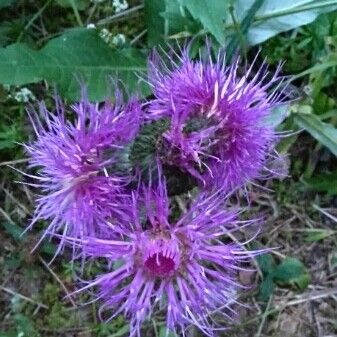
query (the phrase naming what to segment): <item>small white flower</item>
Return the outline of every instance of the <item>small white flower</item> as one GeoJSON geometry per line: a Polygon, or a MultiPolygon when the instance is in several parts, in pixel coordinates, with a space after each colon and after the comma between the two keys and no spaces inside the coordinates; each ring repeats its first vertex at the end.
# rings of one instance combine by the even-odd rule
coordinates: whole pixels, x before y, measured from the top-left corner
{"type": "Polygon", "coordinates": [[[102,39],[107,43],[110,43],[112,38],[112,34],[105,28],[103,28],[100,32],[99,34],[102,39]]]}
{"type": "Polygon", "coordinates": [[[120,33],[116,35],[112,38],[112,44],[117,45],[115,46],[119,46],[125,44],[126,40],[126,38],[124,34],[120,34],[120,33]]]}
{"type": "Polygon", "coordinates": [[[96,28],[95,24],[91,23],[90,23],[85,27],[88,29],[95,29],[96,28]]]}
{"type": "Polygon", "coordinates": [[[113,0],[112,2],[112,6],[114,9],[116,13],[120,12],[127,9],[129,6],[127,1],[125,0],[113,0]]]}
{"type": "Polygon", "coordinates": [[[14,94],[14,98],[17,102],[21,102],[26,103],[30,100],[35,101],[33,100],[37,100],[36,99],[34,95],[28,88],[25,87],[23,88],[14,94]]]}

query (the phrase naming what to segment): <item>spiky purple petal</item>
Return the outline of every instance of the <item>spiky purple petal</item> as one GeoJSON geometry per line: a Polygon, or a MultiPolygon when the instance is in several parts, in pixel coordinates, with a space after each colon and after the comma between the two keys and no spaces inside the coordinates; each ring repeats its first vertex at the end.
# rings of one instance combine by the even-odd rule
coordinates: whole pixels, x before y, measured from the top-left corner
{"type": "MultiPolygon", "coordinates": [[[[188,47],[179,54],[174,53],[163,60],[155,51],[149,63],[150,69],[149,82],[153,89],[155,98],[149,102],[148,120],[152,121],[162,118],[168,118],[170,122],[170,128],[163,136],[162,148],[159,152],[163,162],[179,167],[199,180],[203,185],[221,187],[228,191],[233,189],[257,178],[262,178],[265,173],[266,162],[271,158],[276,156],[273,149],[277,137],[274,128],[266,122],[266,118],[271,114],[273,108],[284,102],[286,98],[284,82],[284,78],[279,76],[280,68],[271,76],[265,63],[254,73],[254,64],[241,75],[239,69],[239,59],[229,66],[225,66],[225,55],[221,51],[215,62],[210,57],[205,61],[193,61],[188,57],[188,47]]],[[[268,176],[275,172],[268,171],[268,176]]]]}
{"type": "Polygon", "coordinates": [[[237,279],[238,270],[242,270],[253,257],[263,251],[248,251],[239,243],[223,243],[223,239],[229,240],[229,234],[237,230],[236,213],[224,210],[225,198],[221,193],[210,195],[201,195],[177,221],[170,221],[169,202],[165,188],[165,182],[160,179],[157,187],[150,186],[133,194],[133,216],[124,227],[124,234],[120,240],[99,239],[88,237],[78,242],[87,254],[94,258],[105,257],[110,262],[117,261],[116,269],[106,274],[99,276],[80,291],[93,287],[98,288],[97,298],[103,302],[100,309],[101,318],[110,320],[120,314],[130,318],[130,336],[140,336],[141,323],[150,317],[155,309],[164,309],[166,313],[166,325],[174,331],[180,328],[183,332],[191,324],[197,326],[205,335],[212,336],[217,327],[212,323],[211,314],[215,312],[227,318],[232,316],[231,307],[236,301],[238,289],[242,287],[237,279]],[[106,310],[113,310],[109,316],[105,314],[106,310]]]}
{"type": "Polygon", "coordinates": [[[109,169],[121,160],[121,148],[133,139],[138,131],[141,117],[141,109],[139,104],[134,98],[127,104],[123,105],[120,91],[116,91],[116,100],[114,104],[108,101],[103,104],[89,102],[84,89],[81,101],[71,106],[73,121],[69,120],[67,108],[57,96],[55,100],[56,107],[54,112],[49,112],[42,101],[39,106],[39,112],[31,111],[30,116],[38,140],[24,147],[30,156],[30,168],[35,168],[37,173],[34,177],[38,183],[32,185],[40,187],[42,194],[37,199],[37,205],[30,227],[39,220],[46,220],[50,222],[43,236],[61,233],[61,241],[59,249],[63,249],[64,237],[69,236],[80,238],[84,236],[95,236],[99,237],[107,233],[105,223],[108,218],[112,221],[125,216],[126,209],[124,187],[130,178],[113,172],[109,169]]]}

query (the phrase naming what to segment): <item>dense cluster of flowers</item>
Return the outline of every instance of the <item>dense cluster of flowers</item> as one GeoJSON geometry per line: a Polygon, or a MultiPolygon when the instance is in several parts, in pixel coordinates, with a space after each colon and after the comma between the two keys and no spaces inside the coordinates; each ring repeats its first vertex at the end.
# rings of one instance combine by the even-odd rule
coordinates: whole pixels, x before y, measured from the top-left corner
{"type": "Polygon", "coordinates": [[[237,60],[228,67],[221,52],[216,60],[190,61],[187,49],[164,60],[155,52],[149,60],[150,69],[148,81],[153,88],[154,98],[142,105],[135,97],[124,103],[120,90],[116,90],[114,102],[90,103],[84,89],[79,103],[73,105],[69,111],[59,98],[55,99],[55,111],[49,112],[44,103],[40,103],[39,112],[28,111],[38,140],[24,146],[30,156],[30,167],[35,169],[36,175],[25,174],[36,181],[33,185],[41,188],[42,195],[37,198],[37,204],[30,228],[39,220],[50,221],[42,237],[48,236],[59,240],[58,253],[68,245],[84,259],[106,258],[108,271],[89,282],[78,291],[93,289],[97,291],[96,299],[102,302],[99,313],[102,319],[110,320],[122,313],[130,320],[130,336],[140,335],[141,323],[150,317],[155,310],[165,311],[167,328],[184,333],[192,325],[197,326],[205,335],[212,336],[214,332],[226,328],[215,324],[214,315],[218,318],[232,318],[239,288],[244,288],[238,280],[238,272],[250,268],[252,259],[265,250],[249,250],[246,244],[254,239],[241,243],[236,232],[259,222],[254,220],[239,221],[239,214],[243,210],[233,208],[228,201],[232,191],[258,178],[269,177],[275,172],[267,166],[269,161],[277,156],[274,147],[277,137],[273,127],[266,121],[275,106],[284,102],[284,96],[279,69],[270,77],[265,64],[254,74],[252,66],[241,76],[237,60]],[[145,180],[130,153],[143,129],[150,125],[155,125],[160,120],[165,127],[157,132],[152,156],[148,156],[150,169],[145,180]],[[183,205],[170,198],[167,193],[170,171],[167,167],[191,176],[196,182],[193,190],[177,199],[184,200],[183,205]]]}

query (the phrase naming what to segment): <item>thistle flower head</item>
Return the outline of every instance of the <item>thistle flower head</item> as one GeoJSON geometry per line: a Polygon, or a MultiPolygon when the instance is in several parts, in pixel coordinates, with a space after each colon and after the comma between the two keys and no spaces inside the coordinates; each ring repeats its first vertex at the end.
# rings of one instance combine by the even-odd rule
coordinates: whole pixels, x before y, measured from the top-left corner
{"type": "Polygon", "coordinates": [[[155,97],[149,104],[148,119],[152,121],[160,119],[169,119],[170,125],[167,131],[163,135],[159,153],[164,163],[179,167],[199,180],[203,185],[223,187],[228,191],[247,182],[263,176],[263,171],[269,175],[274,172],[265,170],[267,161],[277,155],[272,151],[276,136],[274,128],[266,120],[274,107],[283,103],[286,96],[281,88],[284,79],[279,76],[280,69],[270,76],[265,62],[255,74],[253,65],[240,75],[238,58],[232,65],[225,66],[225,56],[220,52],[215,62],[211,59],[195,61],[191,60],[188,55],[189,51],[187,47],[180,55],[174,53],[166,58],[162,58],[155,51],[149,63],[150,67],[149,82],[153,89],[155,97]]]}
{"type": "Polygon", "coordinates": [[[110,262],[118,260],[118,267],[109,273],[99,276],[79,291],[93,287],[98,287],[98,297],[103,303],[100,309],[100,315],[107,310],[113,310],[109,320],[120,314],[130,318],[130,336],[136,335],[140,336],[140,328],[143,321],[148,318],[157,307],[166,313],[166,323],[169,329],[185,331],[187,326],[195,325],[207,335],[212,335],[215,328],[212,322],[211,314],[215,312],[229,318],[232,313],[231,305],[236,301],[236,292],[241,286],[237,280],[237,272],[246,266],[250,259],[262,251],[246,251],[241,244],[231,242],[223,243],[222,239],[237,229],[236,213],[223,210],[224,202],[223,194],[215,194],[210,196],[202,195],[192,204],[188,211],[177,220],[172,219],[169,209],[169,201],[166,193],[165,182],[160,181],[157,187],[150,186],[145,188],[141,192],[133,194],[132,212],[133,216],[127,226],[122,226],[124,233],[123,238],[116,240],[108,240],[89,237],[78,241],[88,255],[94,257],[106,257],[110,262]]]}
{"type": "MultiPolygon", "coordinates": [[[[102,224],[109,217],[119,217],[124,215],[123,202],[123,188],[128,178],[109,172],[109,168],[120,160],[120,148],[132,140],[138,130],[141,116],[140,105],[133,99],[126,105],[122,104],[121,93],[117,91],[115,103],[107,102],[103,104],[90,103],[84,90],[81,101],[70,107],[74,115],[73,121],[68,120],[66,108],[59,98],[55,99],[55,112],[49,112],[43,102],[39,105],[39,118],[37,112],[29,113],[38,139],[31,144],[24,146],[30,156],[30,168],[37,168],[37,175],[31,176],[39,182],[33,185],[41,188],[43,193],[37,200],[37,207],[30,227],[39,219],[51,221],[44,235],[63,231],[63,235],[78,237],[90,235],[102,235],[102,224]]],[[[61,241],[60,249],[64,246],[61,241]]]]}

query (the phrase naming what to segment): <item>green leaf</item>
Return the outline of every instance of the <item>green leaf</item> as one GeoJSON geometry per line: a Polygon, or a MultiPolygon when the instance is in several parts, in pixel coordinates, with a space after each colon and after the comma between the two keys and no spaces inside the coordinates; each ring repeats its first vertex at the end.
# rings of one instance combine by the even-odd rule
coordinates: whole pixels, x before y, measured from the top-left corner
{"type": "Polygon", "coordinates": [[[159,337],[177,337],[177,334],[176,333],[165,326],[161,326],[159,333],[159,337]]]}
{"type": "Polygon", "coordinates": [[[165,33],[164,24],[164,18],[159,14],[165,11],[165,2],[162,0],[145,0],[145,14],[147,29],[147,38],[148,46],[152,47],[153,46],[162,42],[165,33]]]}
{"type": "MultiPolygon", "coordinates": [[[[146,68],[145,56],[135,49],[112,50],[98,35],[97,31],[93,29],[76,28],[68,31],[63,35],[48,42],[46,46],[37,51],[30,48],[23,44],[14,44],[0,50],[0,83],[19,85],[35,82],[45,79],[52,84],[56,83],[59,90],[66,97],[72,100],[78,99],[80,95],[78,77],[84,79],[88,87],[90,99],[99,101],[104,99],[107,92],[108,75],[117,75],[130,91],[138,89],[136,72],[144,72],[146,68]]],[[[143,93],[148,93],[148,88],[143,86],[143,93]]]]}
{"type": "MultiPolygon", "coordinates": [[[[319,14],[336,10],[337,8],[337,0],[300,0],[296,1],[292,0],[265,0],[263,4],[256,14],[253,25],[249,29],[247,38],[250,45],[256,45],[282,32],[286,31],[311,23],[317,18],[319,14]]],[[[247,13],[255,1],[256,0],[237,0],[234,2],[235,12],[241,22],[246,17],[247,13]]]]}
{"type": "Polygon", "coordinates": [[[285,104],[285,105],[274,107],[271,112],[264,120],[265,124],[274,128],[275,128],[281,124],[285,118],[287,114],[287,110],[289,109],[289,104],[285,104]]]}
{"type": "Polygon", "coordinates": [[[21,235],[23,231],[23,229],[15,223],[3,222],[1,224],[4,228],[6,232],[10,235],[16,240],[21,240],[21,235]]]}
{"type": "Polygon", "coordinates": [[[12,31],[13,23],[14,19],[12,22],[4,21],[1,23],[0,28],[0,47],[2,47],[6,45],[10,40],[10,35],[12,31]]]}
{"type": "Polygon", "coordinates": [[[17,0],[0,0],[0,9],[8,7],[14,4],[17,0]]]}
{"type": "Polygon", "coordinates": [[[11,126],[6,123],[0,126],[0,150],[7,149],[15,148],[17,146],[17,142],[21,140],[22,134],[20,129],[18,125],[14,122],[11,126]]]}
{"type": "Polygon", "coordinates": [[[282,285],[287,285],[294,286],[303,291],[308,285],[310,281],[310,277],[305,266],[304,267],[303,263],[296,258],[285,258],[283,262],[276,267],[272,275],[274,279],[274,281],[282,285]]]}
{"type": "MultiPolygon", "coordinates": [[[[79,10],[83,10],[87,8],[89,3],[87,0],[74,0],[74,3],[77,9],[79,10]]],[[[60,6],[66,8],[72,8],[72,4],[70,0],[56,0],[56,3],[60,6]]]]}
{"type": "Polygon", "coordinates": [[[330,257],[330,263],[332,268],[336,268],[337,266],[337,252],[333,252],[330,257]]]}
{"type": "Polygon", "coordinates": [[[18,336],[17,332],[12,330],[7,330],[9,331],[0,332],[0,337],[16,337],[18,336]]]}
{"type": "Polygon", "coordinates": [[[311,73],[321,72],[328,69],[332,67],[336,67],[337,65],[337,61],[336,56],[335,58],[334,55],[330,57],[322,63],[321,64],[317,64],[310,68],[305,70],[302,72],[294,76],[293,76],[292,80],[294,80],[302,77],[308,75],[313,74],[311,73]]]}
{"type": "Polygon", "coordinates": [[[270,254],[262,254],[264,255],[257,256],[256,259],[261,270],[264,275],[266,275],[270,274],[274,271],[275,265],[275,263],[272,255],[270,254]]]}
{"type": "Polygon", "coordinates": [[[219,43],[223,45],[225,43],[224,24],[224,19],[228,10],[229,0],[206,0],[208,1],[200,0],[179,0],[180,4],[188,9],[188,10],[195,19],[199,20],[208,31],[216,38],[219,43]]]}
{"type": "Polygon", "coordinates": [[[48,255],[52,255],[53,257],[57,251],[57,247],[51,242],[45,242],[41,245],[40,250],[41,252],[46,254],[48,255]]]}
{"type": "Polygon", "coordinates": [[[239,34],[235,34],[230,41],[226,48],[226,57],[230,60],[237,49],[240,43],[246,43],[245,35],[248,31],[248,30],[252,23],[255,15],[264,2],[266,0],[255,0],[254,2],[247,12],[241,23],[239,27],[240,32],[240,36],[239,34]],[[244,39],[243,41],[240,41],[240,37],[244,39]]]}
{"type": "Polygon", "coordinates": [[[265,302],[269,300],[270,296],[273,294],[274,288],[274,284],[272,275],[267,275],[262,281],[259,288],[259,298],[260,300],[265,302]]]}
{"type": "Polygon", "coordinates": [[[329,194],[330,195],[337,195],[337,170],[330,173],[323,173],[310,178],[304,180],[305,183],[309,185],[309,188],[315,191],[320,192],[325,192],[329,194]]]}
{"type": "Polygon", "coordinates": [[[109,335],[109,337],[122,337],[126,335],[128,335],[128,334],[130,330],[130,327],[127,323],[126,325],[124,325],[117,331],[109,335]]]}
{"type": "Polygon", "coordinates": [[[325,123],[321,121],[318,117],[312,114],[305,114],[297,113],[294,118],[295,122],[299,127],[303,128],[313,136],[317,140],[324,145],[329,148],[330,151],[337,157],[337,129],[330,124],[325,123]]]}
{"type": "Polygon", "coordinates": [[[322,240],[336,234],[337,233],[331,230],[321,229],[309,229],[305,231],[305,241],[310,242],[314,242],[322,240]]]}
{"type": "Polygon", "coordinates": [[[159,15],[164,18],[164,32],[165,36],[171,36],[171,38],[179,38],[184,37],[185,34],[190,35],[194,35],[203,28],[196,22],[191,15],[189,15],[179,3],[180,0],[165,0],[165,10],[159,15]]]}
{"type": "MultiPolygon", "coordinates": [[[[298,137],[298,133],[293,132],[295,133],[294,134],[290,136],[282,138],[280,142],[278,143],[276,148],[279,153],[288,153],[288,152],[290,148],[296,141],[298,137]]],[[[297,131],[298,129],[299,128],[295,125],[293,116],[291,113],[290,116],[282,123],[278,129],[281,131],[289,131],[287,130],[297,131]]]]}
{"type": "Polygon", "coordinates": [[[29,318],[21,313],[17,313],[14,317],[16,323],[16,327],[18,331],[18,336],[20,335],[22,336],[39,337],[41,336],[37,330],[36,330],[34,322],[29,318]]]}
{"type": "Polygon", "coordinates": [[[14,257],[12,253],[12,255],[4,258],[4,266],[9,269],[16,269],[20,267],[22,263],[23,259],[23,258],[20,254],[15,256],[14,257]]]}

